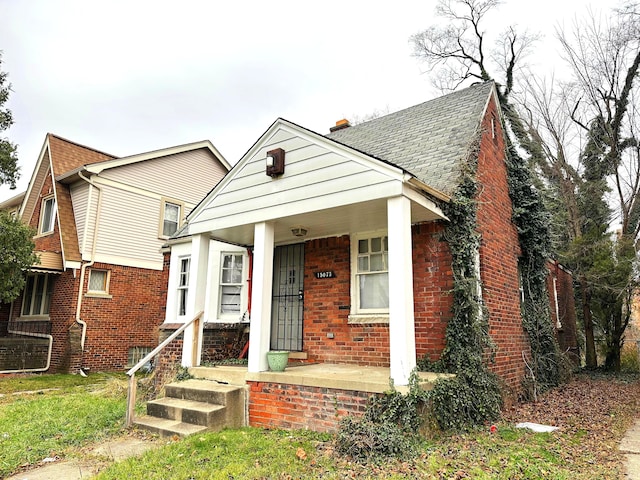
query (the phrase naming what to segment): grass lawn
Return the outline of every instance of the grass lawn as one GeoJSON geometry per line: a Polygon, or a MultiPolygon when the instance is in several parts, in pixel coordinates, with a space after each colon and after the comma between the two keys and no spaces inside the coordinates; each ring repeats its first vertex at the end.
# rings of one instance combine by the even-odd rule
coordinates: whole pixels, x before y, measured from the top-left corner
{"type": "MultiPolygon", "coordinates": [[[[610,377],[594,378],[581,375],[559,388],[542,396],[537,403],[518,405],[505,409],[504,417],[493,434],[488,427],[461,435],[444,435],[424,441],[417,456],[403,460],[389,459],[361,464],[339,456],[334,451],[331,435],[300,431],[286,431],[245,428],[197,435],[184,439],[167,440],[141,456],[110,465],[99,474],[98,479],[276,479],[309,478],[341,479],[350,478],[503,479],[614,479],[622,476],[622,456],[617,450],[620,440],[635,418],[640,417],[640,382],[638,378],[624,379],[610,377]],[[561,429],[552,433],[539,433],[513,428],[519,420],[556,425],[561,429]]],[[[0,396],[0,478],[25,464],[38,462],[47,456],[82,457],[83,447],[122,432],[126,394],[123,377],[92,375],[87,379],[70,376],[44,376],[0,381],[0,392],[46,389],[41,393],[0,396]]]]}
{"type": "Polygon", "coordinates": [[[9,378],[0,381],[0,427],[0,479],[24,466],[37,463],[48,457],[73,455],[76,450],[83,445],[115,434],[123,428],[126,399],[126,392],[123,387],[125,380],[123,375],[92,374],[88,379],[77,375],[37,375],[21,378],[9,378]]]}

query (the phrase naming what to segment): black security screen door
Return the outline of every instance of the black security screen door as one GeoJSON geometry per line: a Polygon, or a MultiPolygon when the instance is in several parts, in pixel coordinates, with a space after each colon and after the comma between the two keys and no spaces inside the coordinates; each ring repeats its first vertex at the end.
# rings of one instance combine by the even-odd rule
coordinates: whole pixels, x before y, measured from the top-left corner
{"type": "Polygon", "coordinates": [[[276,248],[274,254],[274,268],[271,331],[271,350],[302,351],[303,311],[304,244],[295,244],[276,248]]]}

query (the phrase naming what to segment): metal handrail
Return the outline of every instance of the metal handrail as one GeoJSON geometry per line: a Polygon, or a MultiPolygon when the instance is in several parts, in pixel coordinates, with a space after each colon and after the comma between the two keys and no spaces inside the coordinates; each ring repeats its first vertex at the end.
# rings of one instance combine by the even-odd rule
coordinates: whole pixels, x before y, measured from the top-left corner
{"type": "Polygon", "coordinates": [[[129,380],[127,400],[126,427],[130,427],[133,423],[134,419],[134,413],[136,397],[136,385],[135,375],[137,371],[145,365],[159,353],[188,327],[192,324],[196,322],[192,353],[192,365],[196,365],[197,347],[199,343],[200,328],[198,323],[203,315],[203,311],[200,311],[193,319],[185,323],[168,337],[153,350],[142,359],[126,373],[130,377],[129,380]]]}

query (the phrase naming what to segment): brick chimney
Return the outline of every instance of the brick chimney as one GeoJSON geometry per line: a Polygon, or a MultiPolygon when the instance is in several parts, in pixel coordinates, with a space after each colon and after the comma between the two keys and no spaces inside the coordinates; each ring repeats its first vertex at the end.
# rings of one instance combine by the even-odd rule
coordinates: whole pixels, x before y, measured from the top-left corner
{"type": "Polygon", "coordinates": [[[330,128],[330,132],[332,133],[339,130],[350,127],[350,122],[346,119],[342,119],[337,121],[335,126],[331,127],[330,128]]]}

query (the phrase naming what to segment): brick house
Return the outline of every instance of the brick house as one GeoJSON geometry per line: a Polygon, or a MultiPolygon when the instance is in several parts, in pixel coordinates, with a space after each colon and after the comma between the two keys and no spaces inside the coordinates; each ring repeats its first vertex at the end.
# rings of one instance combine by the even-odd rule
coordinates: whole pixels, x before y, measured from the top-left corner
{"type": "Polygon", "coordinates": [[[210,142],[204,141],[121,158],[48,134],[45,141],[25,194],[0,203],[0,209],[13,210],[37,232],[33,241],[41,263],[29,269],[25,290],[13,303],[0,305],[0,371],[40,371],[59,372],[84,370],[99,371],[121,370],[134,363],[158,343],[158,325],[164,320],[167,277],[161,246],[181,225],[185,217],[216,182],[228,172],[230,166],[210,142]]]}
{"type": "MultiPolygon", "coordinates": [[[[494,83],[489,81],[353,127],[341,120],[326,137],[283,119],[276,120],[226,176],[192,211],[183,229],[170,240],[170,268],[165,325],[169,330],[204,311],[204,323],[224,329],[228,322],[249,322],[248,373],[248,418],[251,425],[311,428],[321,430],[334,429],[339,415],[361,411],[369,392],[385,391],[390,377],[396,387],[406,385],[418,358],[438,359],[445,346],[445,332],[452,313],[453,276],[449,246],[442,236],[448,221],[441,207],[455,194],[462,166],[471,155],[477,155],[479,184],[478,211],[480,298],[488,310],[490,334],[495,344],[495,359],[491,366],[513,393],[519,391],[525,372],[523,356],[531,353],[520,315],[519,246],[507,181],[502,119],[494,83]],[[266,353],[270,350],[288,350],[291,364],[301,364],[282,373],[268,372],[266,353]],[[350,380],[322,382],[337,365],[352,373],[350,380]],[[384,380],[381,389],[365,389],[363,381],[380,373],[384,380]],[[314,364],[313,374],[304,376],[302,368],[314,364]]],[[[202,336],[189,328],[177,343],[184,366],[191,366],[195,347],[198,360],[207,355],[207,346],[193,340],[202,336]]]]}

